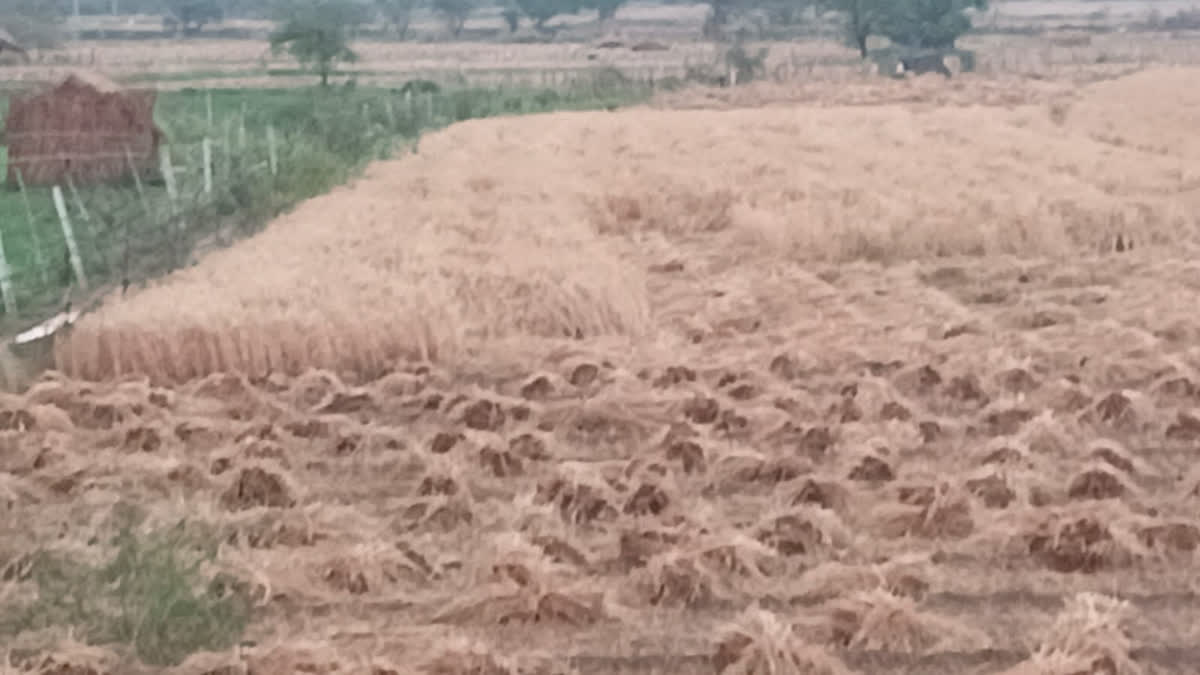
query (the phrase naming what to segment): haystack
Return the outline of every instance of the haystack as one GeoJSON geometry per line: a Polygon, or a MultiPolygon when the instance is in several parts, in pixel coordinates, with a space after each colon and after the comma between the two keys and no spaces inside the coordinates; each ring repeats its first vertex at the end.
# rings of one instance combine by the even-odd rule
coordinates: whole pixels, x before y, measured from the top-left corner
{"type": "Polygon", "coordinates": [[[27,185],[51,185],[63,182],[68,175],[78,184],[96,184],[121,178],[130,173],[131,164],[140,170],[155,166],[159,144],[164,136],[152,118],[157,93],[152,90],[126,90],[101,75],[79,71],[73,72],[56,84],[39,92],[16,97],[11,101],[4,133],[8,144],[8,183],[15,186],[17,169],[27,185]]]}

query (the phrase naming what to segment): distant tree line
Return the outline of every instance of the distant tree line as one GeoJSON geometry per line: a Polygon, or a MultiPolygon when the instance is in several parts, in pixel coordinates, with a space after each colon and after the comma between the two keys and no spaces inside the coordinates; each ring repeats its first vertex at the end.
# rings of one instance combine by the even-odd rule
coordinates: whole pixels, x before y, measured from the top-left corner
{"type": "MultiPolygon", "coordinates": [[[[538,31],[548,31],[554,18],[593,11],[600,22],[611,20],[628,0],[0,0],[0,23],[19,39],[41,44],[63,17],[77,10],[82,14],[161,14],[165,25],[186,34],[198,34],[207,26],[232,17],[274,19],[282,25],[292,22],[287,42],[293,50],[301,41],[295,30],[298,25],[322,21],[334,33],[350,30],[367,23],[381,24],[399,40],[408,37],[414,13],[425,9],[440,17],[450,35],[459,36],[471,14],[482,8],[499,6],[510,31],[517,31],[523,23],[538,31]]],[[[703,32],[713,38],[727,37],[730,27],[743,17],[758,17],[773,25],[794,25],[809,21],[837,21],[845,40],[865,57],[870,36],[887,37],[892,43],[915,48],[950,48],[971,26],[968,9],[985,10],[988,0],[703,0],[710,8],[703,32]]]]}
{"type": "MultiPolygon", "coordinates": [[[[193,33],[202,29],[205,25],[218,22],[225,18],[275,18],[293,8],[300,12],[309,11],[303,6],[311,3],[306,0],[295,2],[291,0],[76,0],[0,0],[0,16],[13,15],[35,16],[40,19],[63,18],[77,10],[83,15],[118,15],[139,14],[162,15],[165,21],[177,22],[186,32],[193,33]]],[[[406,36],[413,12],[421,8],[431,10],[443,18],[451,32],[457,34],[471,14],[482,7],[498,5],[507,12],[515,12],[518,26],[522,18],[535,27],[544,28],[547,22],[557,16],[576,14],[582,11],[596,11],[600,20],[610,19],[627,0],[329,0],[328,4],[337,4],[366,22],[381,21],[399,36],[406,36]]]]}
{"type": "Polygon", "coordinates": [[[800,24],[806,21],[822,22],[827,19],[835,20],[846,43],[857,49],[864,58],[868,55],[867,41],[873,36],[886,38],[894,44],[917,49],[952,49],[957,39],[972,28],[968,10],[987,10],[988,0],[705,0],[711,9],[703,31],[710,37],[723,37],[729,26],[741,17],[758,17],[775,26],[800,24]]]}

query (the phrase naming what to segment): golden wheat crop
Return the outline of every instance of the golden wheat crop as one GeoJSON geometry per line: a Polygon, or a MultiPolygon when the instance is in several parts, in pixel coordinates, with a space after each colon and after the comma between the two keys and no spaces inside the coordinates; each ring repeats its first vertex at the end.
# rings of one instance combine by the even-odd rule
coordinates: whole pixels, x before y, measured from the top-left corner
{"type": "Polygon", "coordinates": [[[88,377],[142,372],[163,381],[179,381],[226,370],[299,372],[310,366],[376,374],[397,357],[460,360],[510,339],[612,336],[637,339],[652,333],[655,317],[690,311],[655,293],[646,270],[675,245],[702,236],[721,243],[711,254],[747,265],[867,261],[895,263],[941,256],[1089,256],[1110,247],[1118,234],[1142,245],[1190,246],[1200,199],[1200,149],[1186,120],[1199,103],[1188,85],[1196,71],[1165,69],[1090,87],[1057,102],[1011,108],[920,104],[921,91],[940,96],[936,82],[890,84],[907,104],[684,111],[643,109],[617,113],[570,113],[467,122],[423,139],[419,153],[375,164],[357,183],[305,203],[254,238],[120,301],[79,323],[61,353],[66,371],[88,377]]]}

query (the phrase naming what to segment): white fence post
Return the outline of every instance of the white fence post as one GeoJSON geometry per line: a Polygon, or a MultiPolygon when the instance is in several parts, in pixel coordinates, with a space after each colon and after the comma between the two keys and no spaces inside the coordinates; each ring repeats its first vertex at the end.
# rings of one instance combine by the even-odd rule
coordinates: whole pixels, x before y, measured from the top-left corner
{"type": "MultiPolygon", "coordinates": [[[[159,147],[161,171],[164,178],[172,215],[176,217],[179,213],[179,196],[176,184],[176,179],[168,146],[164,144],[159,147]]],[[[184,226],[182,221],[179,225],[182,230],[184,226]]]]}
{"type": "Polygon", "coordinates": [[[206,195],[211,196],[213,188],[212,151],[212,143],[210,138],[206,136],[203,140],[202,144],[203,166],[204,190],[206,195]]]}
{"type": "Polygon", "coordinates": [[[11,282],[11,269],[9,266],[3,244],[2,236],[0,236],[0,291],[3,295],[3,301],[5,313],[10,316],[15,315],[18,309],[11,282]]]}
{"type": "Polygon", "coordinates": [[[83,266],[77,243],[60,186],[56,185],[52,189],[53,201],[61,223],[63,233],[67,243],[69,256],[78,282],[81,289],[88,290],[89,286],[83,266]]]}

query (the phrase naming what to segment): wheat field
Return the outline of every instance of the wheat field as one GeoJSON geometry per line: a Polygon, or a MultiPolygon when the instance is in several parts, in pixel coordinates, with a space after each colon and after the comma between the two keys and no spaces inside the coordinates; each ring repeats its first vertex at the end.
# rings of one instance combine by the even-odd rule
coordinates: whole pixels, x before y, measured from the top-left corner
{"type": "MultiPolygon", "coordinates": [[[[627,341],[632,349],[687,339],[679,320],[699,321],[696,277],[749,268],[789,277],[811,273],[814,265],[867,261],[895,264],[948,256],[1013,256],[1058,259],[1094,257],[1121,235],[1143,245],[1189,246],[1193,242],[1200,197],[1200,149],[1188,122],[1200,107],[1188,69],[1153,72],[1092,86],[1073,96],[1009,108],[920,104],[895,105],[591,112],[471,121],[421,139],[418,153],[375,164],[360,181],[304,204],[255,238],[108,307],[78,325],[61,352],[66,373],[91,378],[146,373],[157,383],[177,382],[232,369],[256,376],[281,371],[295,375],[311,367],[376,376],[397,358],[497,360],[513,347],[524,359],[567,335],[627,341]],[[682,274],[655,273],[655,265],[682,264],[682,274]],[[1136,110],[1115,104],[1129,99],[1140,101],[1136,110]]],[[[767,290],[753,284],[732,290],[724,303],[753,302],[767,290]]],[[[935,87],[927,82],[875,86],[877,91],[935,87]]]]}
{"type": "MultiPolygon", "coordinates": [[[[1188,673],[1200,662],[1196,576],[1200,477],[1192,462],[1200,428],[1197,216],[1200,212],[1199,72],[1161,68],[1081,87],[1041,82],[1008,91],[974,77],[893,82],[811,97],[752,89],[715,109],[672,109],[670,99],[630,111],[468,121],[422,139],[417,151],[376,164],[357,182],[301,205],[256,236],[82,319],[59,349],[60,368],[23,395],[0,399],[0,522],[2,597],[24,594],[16,560],[44,545],[85,552],[109,511],[132,500],[157,524],[188,516],[221,532],[220,564],[254,592],[259,614],[241,648],[195,655],[170,673],[684,674],[707,673],[1062,675],[1188,673]]],[[[10,672],[136,673],[116,647],[85,647],[51,630],[22,635],[10,672]]]]}

